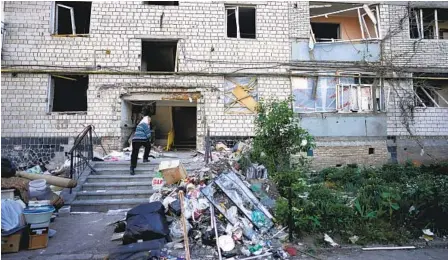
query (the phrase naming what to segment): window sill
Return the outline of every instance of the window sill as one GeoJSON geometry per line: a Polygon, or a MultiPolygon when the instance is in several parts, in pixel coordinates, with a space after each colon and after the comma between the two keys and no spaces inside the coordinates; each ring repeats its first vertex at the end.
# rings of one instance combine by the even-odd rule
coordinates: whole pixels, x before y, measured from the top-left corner
{"type": "Polygon", "coordinates": [[[448,42],[448,39],[424,39],[414,38],[410,38],[410,40],[415,41],[429,42],[433,42],[444,41],[448,42]]]}
{"type": "Polygon", "coordinates": [[[87,115],[87,111],[71,111],[69,112],[48,112],[47,115],[87,115]]]}
{"type": "Polygon", "coordinates": [[[257,38],[241,38],[229,37],[225,36],[226,39],[237,41],[241,40],[246,41],[253,41],[255,40],[256,42],[257,38]]]}
{"type": "Polygon", "coordinates": [[[295,114],[301,117],[310,117],[321,116],[321,115],[326,117],[329,116],[347,116],[354,117],[361,116],[359,117],[365,116],[384,115],[388,114],[387,113],[386,111],[378,111],[375,113],[371,111],[361,112],[341,112],[336,111],[332,112],[309,112],[305,113],[301,112],[295,112],[295,114]]]}
{"type": "Polygon", "coordinates": [[[52,37],[60,38],[64,38],[66,37],[70,38],[77,37],[90,37],[90,34],[51,34],[52,37]]]}

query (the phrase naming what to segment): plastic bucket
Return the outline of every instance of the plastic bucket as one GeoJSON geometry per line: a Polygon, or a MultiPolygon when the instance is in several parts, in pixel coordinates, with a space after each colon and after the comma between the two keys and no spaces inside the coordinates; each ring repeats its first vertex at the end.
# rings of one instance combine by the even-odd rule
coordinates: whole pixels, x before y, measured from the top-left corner
{"type": "Polygon", "coordinates": [[[51,219],[52,214],[55,210],[56,209],[52,206],[42,206],[38,207],[29,207],[25,209],[23,213],[25,217],[26,222],[29,224],[35,224],[49,222],[51,219]]]}
{"type": "Polygon", "coordinates": [[[40,191],[44,191],[46,188],[46,180],[44,179],[37,179],[39,180],[34,180],[29,182],[29,186],[30,190],[40,191]]]}

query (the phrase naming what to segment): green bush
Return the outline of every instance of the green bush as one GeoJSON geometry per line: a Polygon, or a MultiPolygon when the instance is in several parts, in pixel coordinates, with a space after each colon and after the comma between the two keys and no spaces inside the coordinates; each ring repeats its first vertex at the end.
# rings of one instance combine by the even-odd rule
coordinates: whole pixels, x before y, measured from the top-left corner
{"type": "MultiPolygon", "coordinates": [[[[403,165],[385,165],[380,168],[367,168],[353,167],[331,168],[325,169],[315,176],[307,179],[303,173],[293,171],[275,178],[277,183],[284,183],[290,181],[293,188],[293,209],[294,231],[299,235],[322,232],[337,234],[347,243],[350,236],[355,235],[360,237],[359,243],[377,242],[384,243],[394,242],[399,243],[411,238],[416,238],[422,235],[422,229],[429,228],[440,236],[448,234],[448,176],[446,165],[437,165],[417,167],[410,164],[403,165]]],[[[287,224],[289,208],[286,198],[278,201],[276,212],[277,219],[284,224],[287,224]]],[[[286,188],[281,195],[286,196],[286,188]]]]}

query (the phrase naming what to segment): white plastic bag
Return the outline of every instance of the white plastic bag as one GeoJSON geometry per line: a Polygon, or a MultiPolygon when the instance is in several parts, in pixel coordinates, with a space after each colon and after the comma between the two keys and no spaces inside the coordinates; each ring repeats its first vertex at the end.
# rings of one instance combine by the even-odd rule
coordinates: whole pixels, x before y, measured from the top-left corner
{"type": "Polygon", "coordinates": [[[20,203],[13,200],[2,200],[1,207],[1,226],[2,230],[7,231],[17,227],[21,224],[21,218],[24,209],[20,203]]]}

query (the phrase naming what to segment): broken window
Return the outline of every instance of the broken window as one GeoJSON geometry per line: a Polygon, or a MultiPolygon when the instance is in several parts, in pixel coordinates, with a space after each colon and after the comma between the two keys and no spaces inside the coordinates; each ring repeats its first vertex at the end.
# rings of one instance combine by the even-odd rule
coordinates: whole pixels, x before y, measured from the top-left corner
{"type": "Polygon", "coordinates": [[[144,1],[143,3],[147,5],[156,5],[173,6],[178,6],[179,4],[179,2],[177,1],[144,1]]]}
{"type": "Polygon", "coordinates": [[[314,36],[317,42],[332,41],[336,39],[340,39],[340,24],[332,23],[311,23],[311,27],[313,32],[314,32],[314,36]]]}
{"type": "Polygon", "coordinates": [[[347,75],[347,77],[339,77],[323,76],[303,78],[296,77],[292,77],[293,93],[295,97],[294,106],[295,111],[300,113],[313,112],[332,112],[336,111],[343,112],[368,112],[374,110],[373,93],[372,93],[375,88],[375,97],[377,106],[376,111],[383,111],[383,93],[380,87],[373,88],[374,82],[374,78],[363,77],[359,75],[347,75]]]}
{"type": "Polygon", "coordinates": [[[310,7],[311,39],[318,42],[324,42],[329,41],[333,42],[338,41],[355,41],[379,39],[378,23],[379,19],[378,15],[379,11],[377,6],[364,4],[365,5],[334,2],[311,2],[310,7]]]}
{"type": "Polygon", "coordinates": [[[142,53],[141,58],[142,60],[141,69],[143,71],[173,72],[176,71],[177,44],[177,41],[150,41],[142,40],[142,53]]]}
{"type": "Polygon", "coordinates": [[[51,81],[49,109],[50,112],[74,112],[87,111],[87,92],[89,80],[87,75],[76,76],[74,75],[51,75],[51,81]]]}
{"type": "Polygon", "coordinates": [[[225,113],[232,114],[252,114],[256,112],[256,108],[258,100],[257,79],[256,77],[225,77],[224,93],[225,113]]]}
{"type": "Polygon", "coordinates": [[[55,4],[54,31],[54,33],[59,35],[70,34],[76,35],[79,34],[89,34],[90,28],[90,24],[91,8],[92,2],[74,2],[56,1],[55,4]]]}
{"type": "MultiPolygon", "coordinates": [[[[433,75],[433,78],[439,78],[437,79],[414,79],[413,83],[415,94],[415,102],[417,106],[424,107],[448,107],[448,75],[433,75]]],[[[420,76],[424,77],[428,77],[428,75],[424,75],[414,74],[415,78],[420,76]]]]}
{"type": "Polygon", "coordinates": [[[414,8],[409,10],[410,34],[411,39],[448,39],[448,9],[444,9],[414,8]]]}
{"type": "Polygon", "coordinates": [[[247,38],[256,39],[256,11],[255,7],[239,6],[226,6],[227,28],[227,37],[234,38],[247,38]]]}

